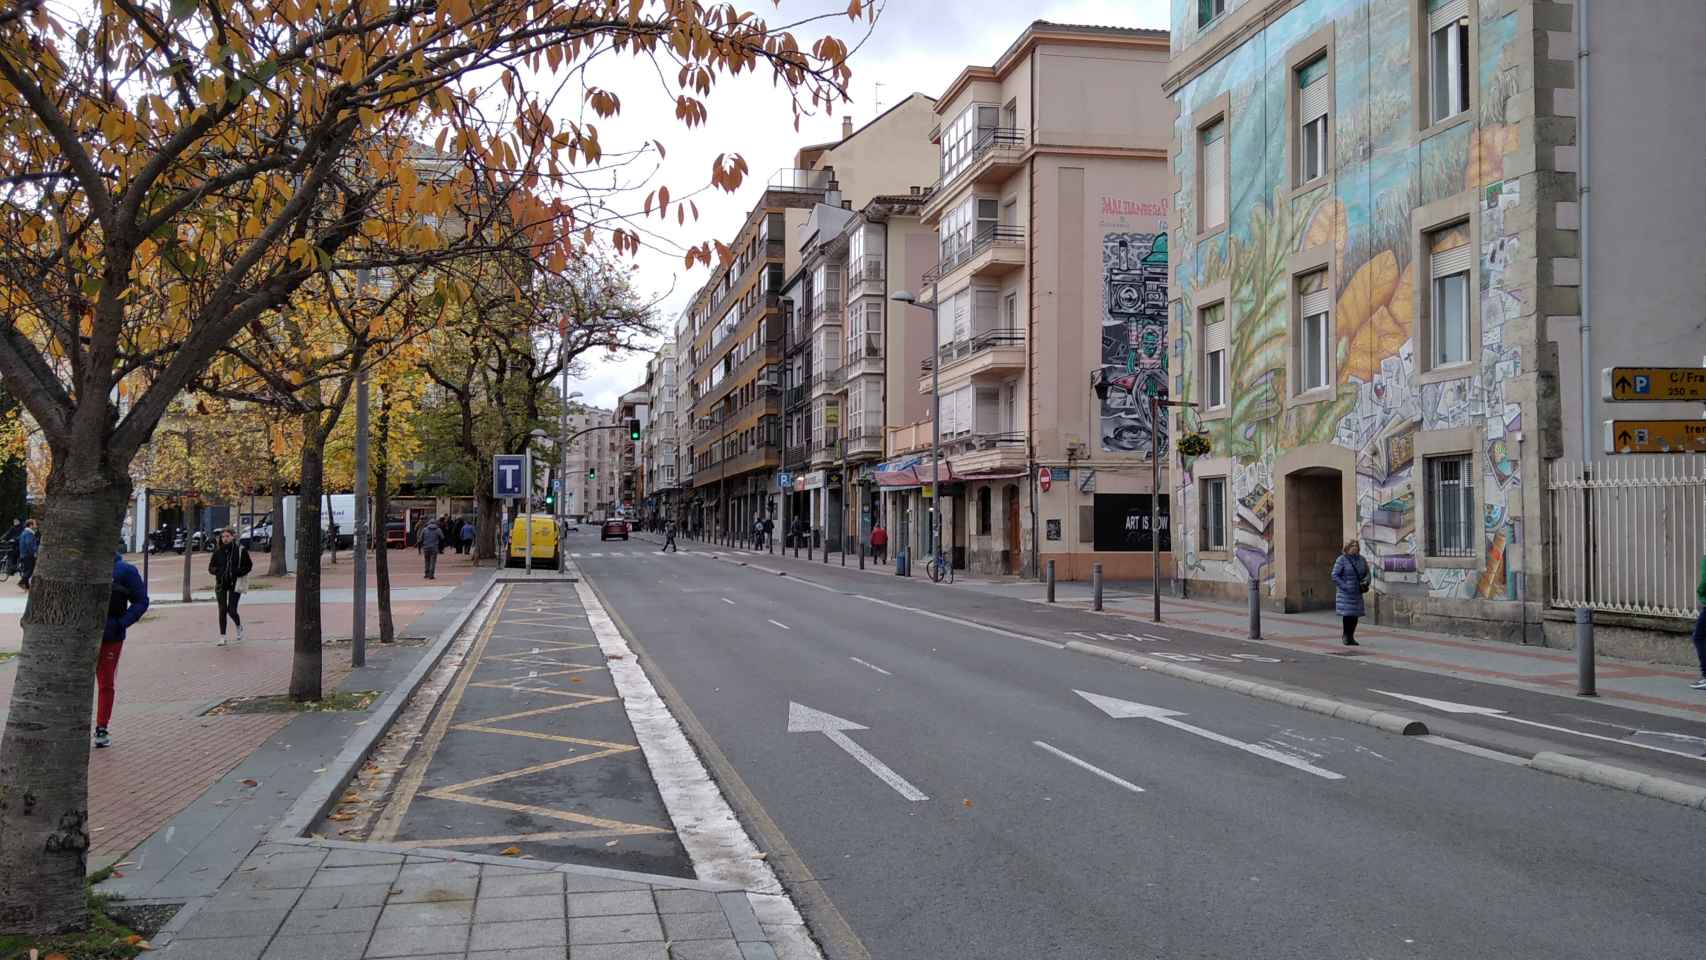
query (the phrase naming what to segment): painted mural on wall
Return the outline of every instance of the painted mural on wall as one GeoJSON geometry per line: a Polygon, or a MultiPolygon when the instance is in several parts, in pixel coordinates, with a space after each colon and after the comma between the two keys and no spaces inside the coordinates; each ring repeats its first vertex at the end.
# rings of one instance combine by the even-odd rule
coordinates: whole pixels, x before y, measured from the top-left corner
{"type": "MultiPolygon", "coordinates": [[[[1196,223],[1195,150],[1179,151],[1179,182],[1173,259],[1180,264],[1172,349],[1176,396],[1200,400],[1193,351],[1195,290],[1225,282],[1231,316],[1228,416],[1206,420],[1182,410],[1181,424],[1208,431],[1217,457],[1231,458],[1232,560],[1205,560],[1198,555],[1196,524],[1179,524],[1185,564],[1195,578],[1230,580],[1273,577],[1275,458],[1302,445],[1330,443],[1356,451],[1358,530],[1380,590],[1440,597],[1511,598],[1516,592],[1504,558],[1514,530],[1509,510],[1522,477],[1507,435],[1521,429],[1520,408],[1505,392],[1524,367],[1520,348],[1504,339],[1507,322],[1530,311],[1520,279],[1505,273],[1521,253],[1517,229],[1505,227],[1506,214],[1520,202],[1520,183],[1503,179],[1504,158],[1518,147],[1518,125],[1505,117],[1506,101],[1517,89],[1516,15],[1489,1],[1479,4],[1476,113],[1470,120],[1421,139],[1410,90],[1413,0],[1307,0],[1179,91],[1179,142],[1193,143],[1192,115],[1225,92],[1230,94],[1230,228],[1198,242],[1188,227],[1196,223]],[[1414,335],[1418,273],[1410,218],[1414,208],[1470,191],[1474,192],[1479,241],[1480,352],[1464,377],[1420,384],[1414,335]],[[1479,570],[1425,568],[1418,560],[1417,500],[1422,488],[1414,441],[1419,430],[1478,427],[1486,439],[1476,497],[1483,514],[1483,563],[1479,570]],[[1290,195],[1286,177],[1287,51],[1332,20],[1336,35],[1330,186],[1290,195]],[[1333,288],[1333,389],[1316,401],[1288,403],[1292,253],[1329,247],[1333,288]]],[[[1187,493],[1195,481],[1189,462],[1176,474],[1177,486],[1187,493]]]]}
{"type": "MultiPolygon", "coordinates": [[[[1151,448],[1151,416],[1147,398],[1167,384],[1167,319],[1168,261],[1166,233],[1109,232],[1103,236],[1103,307],[1101,337],[1101,369],[1111,387],[1099,410],[1100,451],[1148,455],[1151,448]]],[[[1164,416],[1158,430],[1162,450],[1167,450],[1167,424],[1164,416]]]]}

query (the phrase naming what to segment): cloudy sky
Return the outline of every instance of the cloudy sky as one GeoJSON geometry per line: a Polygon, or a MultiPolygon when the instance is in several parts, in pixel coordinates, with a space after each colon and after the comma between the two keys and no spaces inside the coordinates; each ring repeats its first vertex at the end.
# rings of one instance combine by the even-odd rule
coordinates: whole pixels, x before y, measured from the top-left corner
{"type": "MultiPolygon", "coordinates": [[[[892,0],[884,0],[875,28],[851,23],[843,16],[811,23],[795,33],[803,48],[827,32],[851,45],[864,39],[850,59],[852,104],[837,105],[834,116],[807,116],[795,132],[785,93],[775,89],[768,73],[720,79],[708,103],[708,122],[688,132],[674,119],[673,102],[655,73],[646,74],[636,63],[611,58],[593,61],[586,82],[616,91],[623,105],[619,117],[598,123],[607,151],[653,138],[663,140],[667,159],[629,166],[626,180],[648,179],[646,186],[620,206],[638,211],[648,190],[664,183],[676,199],[690,194],[700,214],[679,227],[672,211],[667,223],[655,217],[641,221],[651,247],[634,261],[639,287],[658,300],[660,320],[670,329],[687,301],[709,276],[708,267],[682,268],[683,250],[712,239],[729,240],[774,170],[790,166],[799,147],[838,139],[843,115],[858,126],[916,91],[937,97],[966,65],[991,65],[1032,20],[1043,19],[1057,22],[1166,29],[1169,0],[892,0]],[[751,173],[742,188],[733,194],[703,189],[714,159],[725,152],[743,155],[751,173]]],[[[570,386],[596,405],[611,408],[619,394],[643,382],[647,355],[603,356],[585,358],[585,375],[570,386]]],[[[736,3],[775,24],[846,9],[846,0],[746,0],[736,3]]]]}

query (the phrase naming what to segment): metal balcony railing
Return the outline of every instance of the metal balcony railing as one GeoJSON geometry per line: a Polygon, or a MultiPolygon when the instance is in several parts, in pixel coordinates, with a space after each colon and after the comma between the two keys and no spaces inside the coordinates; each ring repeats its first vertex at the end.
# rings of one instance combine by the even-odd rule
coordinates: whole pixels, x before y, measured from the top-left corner
{"type": "Polygon", "coordinates": [[[934,267],[924,272],[921,279],[922,285],[927,287],[941,279],[995,245],[1007,246],[1023,244],[1025,237],[1024,227],[1015,225],[993,224],[978,230],[970,242],[961,249],[946,257],[934,267]]]}
{"type": "Polygon", "coordinates": [[[1026,143],[1023,131],[1016,128],[998,127],[981,130],[969,153],[956,170],[939,178],[933,189],[938,196],[945,187],[976,169],[988,158],[999,155],[1016,159],[1024,151],[1026,143]]]}
{"type": "MultiPolygon", "coordinates": [[[[1021,345],[1025,342],[1024,333],[1016,329],[1000,328],[983,332],[966,339],[942,345],[939,351],[945,368],[955,362],[998,347],[1021,345]]],[[[920,364],[921,371],[927,373],[932,369],[933,357],[925,357],[920,364]]]]}
{"type": "Polygon", "coordinates": [[[865,256],[862,260],[851,265],[851,272],[848,278],[849,296],[854,295],[852,288],[866,282],[881,282],[885,277],[885,268],[883,258],[879,256],[865,256]]]}
{"type": "Polygon", "coordinates": [[[847,345],[848,349],[846,365],[850,365],[859,361],[869,359],[881,359],[883,355],[882,348],[882,335],[878,333],[866,333],[865,335],[849,338],[847,345]]]}

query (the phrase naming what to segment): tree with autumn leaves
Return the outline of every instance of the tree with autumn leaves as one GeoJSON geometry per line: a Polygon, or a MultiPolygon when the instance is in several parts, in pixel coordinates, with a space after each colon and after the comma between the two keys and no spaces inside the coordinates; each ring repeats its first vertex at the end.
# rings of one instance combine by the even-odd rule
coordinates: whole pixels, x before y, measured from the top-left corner
{"type": "MultiPolygon", "coordinates": [[[[88,727],[95,661],[133,460],[183,393],[241,332],[301,309],[304,287],[330,288],[365,270],[395,270],[521,247],[547,270],[562,269],[601,237],[621,252],[637,247],[639,234],[584,184],[581,174],[605,156],[596,125],[533,89],[540,79],[562,81],[601,58],[633,58],[675,68],[678,117],[689,126],[703,115],[705,92],[724,74],[767,68],[793,93],[796,111],[845,99],[847,45],[827,36],[802,49],[793,32],[734,7],[681,0],[107,0],[51,7],[40,0],[0,2],[0,377],[29,414],[53,456],[46,484],[44,547],[23,619],[23,644],[0,754],[0,930],[41,934],[85,924],[88,727]],[[415,172],[422,143],[443,159],[446,176],[424,184],[415,172]],[[132,401],[121,415],[112,398],[122,383],[132,401]]],[[[732,189],[745,165],[725,156],[711,173],[713,184],[732,189]]],[[[588,91],[587,106],[606,115],[621,107],[615,90],[588,91]]],[[[447,304],[470,294],[452,280],[447,304]]]]}

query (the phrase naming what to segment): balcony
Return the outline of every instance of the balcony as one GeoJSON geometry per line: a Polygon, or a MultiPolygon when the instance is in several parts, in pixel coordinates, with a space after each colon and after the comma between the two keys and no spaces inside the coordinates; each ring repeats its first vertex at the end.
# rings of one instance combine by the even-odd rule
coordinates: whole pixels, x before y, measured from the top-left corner
{"type": "Polygon", "coordinates": [[[873,296],[882,297],[886,294],[885,286],[886,270],[882,256],[864,256],[861,261],[852,263],[847,281],[846,301],[851,302],[863,296],[873,296]]]}
{"type": "Polygon", "coordinates": [[[781,302],[779,294],[775,292],[769,292],[755,298],[743,311],[742,318],[743,325],[751,321],[755,318],[768,311],[780,308],[781,302]]]}
{"type": "Polygon", "coordinates": [[[922,294],[920,300],[930,298],[932,285],[963,274],[972,277],[998,277],[1022,269],[1025,265],[1027,253],[1025,229],[1021,226],[1000,224],[986,226],[979,230],[972,242],[952,256],[943,259],[937,266],[925,271],[921,279],[922,294]]]}
{"type": "MultiPolygon", "coordinates": [[[[984,332],[967,339],[944,345],[940,348],[943,378],[975,378],[984,374],[1023,371],[1027,365],[1025,336],[1021,331],[1003,328],[984,332]]],[[[919,391],[925,395],[931,392],[931,373],[933,358],[927,357],[920,362],[919,391]]]]}
{"type": "Polygon", "coordinates": [[[806,321],[808,330],[815,330],[827,325],[839,325],[843,320],[845,308],[841,298],[837,297],[826,300],[817,298],[811,306],[806,321]]]}
{"type": "Polygon", "coordinates": [[[813,170],[798,168],[780,168],[772,174],[767,183],[767,190],[786,192],[821,193],[828,191],[833,181],[833,174],[827,170],[813,170]]]}
{"type": "Polygon", "coordinates": [[[800,444],[786,447],[784,451],[784,465],[787,466],[806,463],[810,449],[808,445],[800,444]]]}
{"type": "Polygon", "coordinates": [[[844,378],[849,380],[865,374],[880,374],[884,372],[882,341],[882,333],[866,333],[849,338],[846,344],[848,352],[843,368],[844,378]]]}
{"type": "Polygon", "coordinates": [[[922,218],[930,223],[946,208],[950,193],[949,187],[965,184],[995,184],[1004,181],[1022,168],[1027,146],[1024,132],[1016,128],[987,128],[980,131],[977,139],[972,145],[970,154],[953,173],[942,176],[934,185],[930,200],[926,201],[921,211],[922,218]]]}
{"type": "Polygon", "coordinates": [[[926,420],[902,427],[886,427],[886,451],[885,456],[890,458],[906,453],[913,452],[929,448],[932,442],[932,426],[931,421],[926,420]]]}
{"type": "MultiPolygon", "coordinates": [[[[784,260],[786,256],[785,244],[782,239],[772,238],[757,245],[752,259],[740,272],[723,295],[719,297],[711,313],[712,317],[722,317],[732,300],[743,293],[754,276],[761,271],[773,260],[784,260]]],[[[713,347],[720,339],[711,343],[713,347]]]]}
{"type": "Polygon", "coordinates": [[[809,399],[808,385],[802,384],[786,388],[784,392],[784,406],[791,409],[809,399]]]}
{"type": "Polygon", "coordinates": [[[841,386],[845,381],[846,372],[844,367],[837,366],[820,370],[813,374],[811,381],[812,391],[815,395],[820,392],[819,388],[833,390],[841,386]]]}
{"type": "Polygon", "coordinates": [[[854,458],[882,457],[884,450],[884,432],[879,428],[873,427],[864,429],[851,429],[845,439],[847,457],[854,458]]]}

